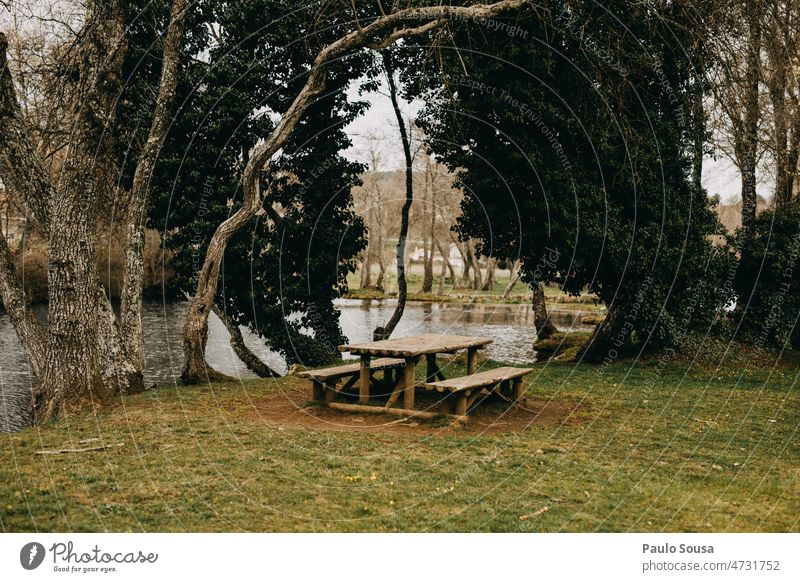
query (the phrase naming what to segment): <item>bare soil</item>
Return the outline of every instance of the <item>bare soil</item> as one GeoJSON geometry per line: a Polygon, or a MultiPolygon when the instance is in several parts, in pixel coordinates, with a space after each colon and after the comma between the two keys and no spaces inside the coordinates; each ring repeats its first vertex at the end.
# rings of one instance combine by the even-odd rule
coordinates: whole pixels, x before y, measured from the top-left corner
{"type": "MultiPolygon", "coordinates": [[[[250,403],[251,409],[250,418],[282,428],[300,428],[318,431],[352,432],[371,434],[452,434],[456,433],[491,434],[523,431],[532,426],[554,427],[564,424],[579,424],[582,420],[582,410],[585,406],[572,401],[561,401],[527,398],[514,405],[494,401],[481,403],[469,413],[469,422],[464,426],[453,426],[444,419],[440,421],[432,421],[378,414],[363,414],[343,412],[317,406],[310,402],[308,391],[296,388],[288,388],[280,392],[274,392],[261,396],[251,395],[250,403]]],[[[417,409],[424,410],[427,406],[436,411],[434,398],[418,393],[417,409]]]]}

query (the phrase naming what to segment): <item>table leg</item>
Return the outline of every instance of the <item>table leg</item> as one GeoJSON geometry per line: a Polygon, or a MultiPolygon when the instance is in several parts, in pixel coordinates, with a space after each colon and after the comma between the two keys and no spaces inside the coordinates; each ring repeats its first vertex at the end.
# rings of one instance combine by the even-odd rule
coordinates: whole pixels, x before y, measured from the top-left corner
{"type": "Polygon", "coordinates": [[[336,381],[326,382],[324,389],[325,393],[324,398],[326,402],[334,402],[336,394],[336,381]]]}
{"type": "Polygon", "coordinates": [[[431,382],[436,380],[436,375],[438,370],[436,362],[436,354],[427,354],[426,357],[426,382],[431,382]]]}
{"type": "Polygon", "coordinates": [[[415,375],[417,359],[415,358],[406,358],[406,364],[403,371],[404,387],[404,397],[403,408],[411,410],[414,409],[415,399],[415,375]]]}
{"type": "Polygon", "coordinates": [[[359,403],[366,404],[369,402],[370,394],[370,355],[364,353],[361,357],[361,366],[359,382],[359,403]]]}
{"type": "Polygon", "coordinates": [[[524,383],[522,378],[518,378],[513,380],[513,397],[516,401],[522,399],[524,392],[524,383]]]}
{"type": "Polygon", "coordinates": [[[464,416],[467,414],[468,406],[468,393],[464,391],[460,391],[455,396],[456,399],[455,404],[455,414],[459,416],[464,416]]]}
{"type": "Polygon", "coordinates": [[[312,379],[312,399],[316,401],[324,400],[325,396],[325,390],[324,385],[320,381],[316,379],[312,379]]]}
{"type": "Polygon", "coordinates": [[[471,375],[475,373],[477,365],[477,348],[468,348],[467,355],[467,374],[471,375]]]}

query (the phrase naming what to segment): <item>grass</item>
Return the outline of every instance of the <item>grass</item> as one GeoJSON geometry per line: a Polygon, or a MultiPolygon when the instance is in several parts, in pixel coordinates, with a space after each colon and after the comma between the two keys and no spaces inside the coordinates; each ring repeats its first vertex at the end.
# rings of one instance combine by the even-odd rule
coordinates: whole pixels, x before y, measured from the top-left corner
{"type": "Polygon", "coordinates": [[[729,366],[687,371],[687,366],[615,364],[604,368],[567,364],[538,365],[526,382],[527,395],[535,402],[569,403],[571,412],[557,422],[481,432],[482,427],[448,428],[436,424],[398,425],[386,432],[361,430],[354,415],[340,415],[339,427],[321,423],[313,428],[259,414],[265,400],[307,385],[299,378],[156,390],[124,399],[111,406],[11,435],[0,435],[0,525],[4,531],[726,531],[796,531],[800,517],[800,468],[798,368],[786,366],[758,369],[729,366]],[[37,450],[92,446],[102,442],[123,447],[77,454],[35,455],[37,450]]]}

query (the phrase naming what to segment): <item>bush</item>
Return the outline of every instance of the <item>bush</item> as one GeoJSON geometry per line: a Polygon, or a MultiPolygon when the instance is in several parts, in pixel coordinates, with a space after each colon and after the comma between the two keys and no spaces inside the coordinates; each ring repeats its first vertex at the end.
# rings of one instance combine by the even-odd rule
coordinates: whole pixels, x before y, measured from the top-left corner
{"type": "MultiPolygon", "coordinates": [[[[800,334],[797,323],[800,310],[800,203],[796,201],[780,211],[766,210],[757,216],[754,234],[742,246],[734,280],[737,301],[734,316],[740,338],[749,342],[760,348],[782,347],[788,344],[795,348],[800,347],[800,334]]],[[[729,244],[734,244],[735,238],[731,238],[729,244]]],[[[735,236],[741,237],[740,230],[735,236]]]]}

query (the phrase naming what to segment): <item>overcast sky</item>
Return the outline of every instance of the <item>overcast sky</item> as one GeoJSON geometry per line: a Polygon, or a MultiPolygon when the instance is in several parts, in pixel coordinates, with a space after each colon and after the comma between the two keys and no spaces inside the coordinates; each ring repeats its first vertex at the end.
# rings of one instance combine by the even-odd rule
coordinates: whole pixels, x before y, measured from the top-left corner
{"type": "MultiPolygon", "coordinates": [[[[384,154],[384,170],[399,169],[404,166],[403,156],[396,121],[389,97],[383,92],[359,97],[354,88],[350,95],[352,99],[362,99],[371,102],[370,109],[345,129],[353,142],[353,146],[343,154],[347,157],[365,163],[369,162],[368,151],[368,136],[384,136],[380,147],[384,154]]],[[[703,176],[703,185],[711,196],[718,194],[723,202],[732,202],[740,200],[741,184],[739,172],[727,158],[716,160],[709,157],[704,161],[703,176]]],[[[406,120],[414,116],[421,108],[421,102],[409,103],[403,101],[402,109],[406,120]]],[[[771,196],[771,186],[761,180],[758,186],[759,193],[767,197],[771,196]]]]}

